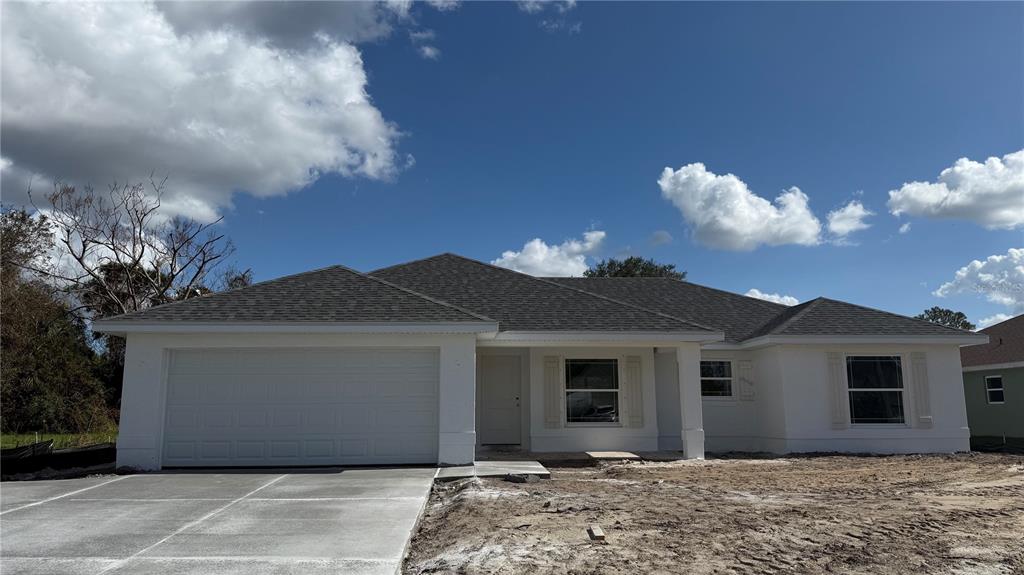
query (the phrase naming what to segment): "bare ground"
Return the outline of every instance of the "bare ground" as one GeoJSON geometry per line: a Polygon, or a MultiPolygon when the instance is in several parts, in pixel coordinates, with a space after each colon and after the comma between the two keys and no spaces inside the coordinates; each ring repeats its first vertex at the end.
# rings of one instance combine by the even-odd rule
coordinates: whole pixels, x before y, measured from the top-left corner
{"type": "Polygon", "coordinates": [[[466,480],[436,486],[404,567],[404,573],[843,573],[883,574],[942,573],[969,575],[1024,574],[1024,456],[973,453],[944,456],[902,456],[868,457],[835,456],[659,462],[646,461],[603,463],[592,467],[550,467],[551,480],[519,484],[496,479],[466,480]],[[608,535],[604,544],[588,540],[586,526],[598,523],[608,535]]]}

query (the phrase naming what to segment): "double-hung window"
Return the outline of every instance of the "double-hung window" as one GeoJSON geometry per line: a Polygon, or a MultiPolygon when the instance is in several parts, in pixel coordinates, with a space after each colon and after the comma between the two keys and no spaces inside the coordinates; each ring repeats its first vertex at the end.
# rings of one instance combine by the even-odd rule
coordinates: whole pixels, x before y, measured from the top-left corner
{"type": "Polygon", "coordinates": [[[851,424],[901,424],[905,422],[903,389],[904,390],[901,356],[848,356],[846,362],[851,424]]]}
{"type": "Polygon", "coordinates": [[[712,361],[700,361],[701,389],[701,395],[704,397],[733,397],[733,387],[732,364],[730,361],[718,360],[712,361]]]}
{"type": "Polygon", "coordinates": [[[986,391],[987,403],[992,404],[1004,404],[1004,390],[1002,376],[1000,375],[995,376],[987,376],[984,378],[986,391]]]}
{"type": "Polygon", "coordinates": [[[565,367],[566,423],[616,423],[620,422],[619,409],[619,388],[618,361],[614,359],[566,359],[565,367]]]}

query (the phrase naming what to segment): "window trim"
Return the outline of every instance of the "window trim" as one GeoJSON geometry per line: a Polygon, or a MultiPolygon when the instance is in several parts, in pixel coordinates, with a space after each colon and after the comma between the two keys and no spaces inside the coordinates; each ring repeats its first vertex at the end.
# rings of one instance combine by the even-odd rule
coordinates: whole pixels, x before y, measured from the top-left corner
{"type": "Polygon", "coordinates": [[[731,358],[701,358],[699,363],[710,362],[717,362],[729,364],[730,377],[699,377],[701,384],[701,397],[702,401],[706,400],[715,401],[733,401],[737,399],[737,394],[735,368],[735,360],[731,358]],[[703,380],[729,381],[730,395],[703,395],[703,380]]]}
{"type": "Polygon", "coordinates": [[[562,392],[561,396],[562,404],[562,419],[565,427],[580,427],[619,428],[623,427],[622,381],[623,377],[622,371],[623,363],[618,356],[612,357],[606,357],[590,355],[582,356],[563,356],[561,364],[562,372],[562,392]],[[568,396],[569,392],[599,392],[616,394],[616,411],[617,421],[611,422],[577,422],[569,421],[568,412],[568,396]],[[567,384],[568,372],[568,365],[570,361],[586,361],[584,360],[599,361],[609,361],[615,363],[616,382],[616,389],[585,389],[569,388],[567,384]]]}
{"type": "Polygon", "coordinates": [[[986,401],[988,405],[1001,405],[1005,404],[1005,385],[1001,374],[987,375],[984,378],[986,401]],[[1003,401],[992,401],[990,391],[1000,391],[1003,395],[1003,401]],[[990,379],[999,379],[1001,385],[997,388],[990,388],[988,383],[990,379]]]}
{"type": "Polygon", "coordinates": [[[913,415],[911,411],[911,398],[907,381],[906,357],[904,353],[862,351],[864,352],[843,353],[843,377],[845,384],[846,401],[847,405],[846,415],[851,428],[877,428],[881,429],[906,428],[912,427],[913,415]],[[852,388],[850,384],[848,363],[849,359],[860,357],[893,357],[899,359],[902,388],[852,388]],[[852,404],[850,393],[858,391],[864,392],[877,391],[897,391],[901,393],[901,402],[903,422],[857,422],[853,421],[852,404]]]}

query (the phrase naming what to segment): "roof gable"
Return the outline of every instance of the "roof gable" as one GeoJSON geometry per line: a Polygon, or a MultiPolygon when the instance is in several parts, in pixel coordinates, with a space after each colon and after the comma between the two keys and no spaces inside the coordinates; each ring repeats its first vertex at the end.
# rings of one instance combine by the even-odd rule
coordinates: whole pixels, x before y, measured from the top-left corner
{"type": "Polygon", "coordinates": [[[480,313],[499,321],[500,331],[597,331],[714,332],[709,328],[674,316],[542,278],[527,275],[453,254],[435,256],[374,271],[371,275],[480,313]]]}
{"type": "Polygon", "coordinates": [[[339,265],[271,280],[236,289],[158,306],[145,310],[108,318],[103,321],[120,322],[301,322],[342,323],[348,322],[381,323],[400,322],[417,323],[440,322],[493,322],[489,318],[339,265]]]}

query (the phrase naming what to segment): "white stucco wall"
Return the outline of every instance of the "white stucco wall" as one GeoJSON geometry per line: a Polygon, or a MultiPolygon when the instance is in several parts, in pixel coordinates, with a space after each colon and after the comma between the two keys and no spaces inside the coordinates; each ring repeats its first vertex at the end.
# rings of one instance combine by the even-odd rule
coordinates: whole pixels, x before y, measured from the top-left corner
{"type": "Polygon", "coordinates": [[[438,455],[441,464],[464,464],[472,462],[475,454],[475,375],[476,340],[473,334],[445,335],[316,334],[129,334],[126,340],[125,366],[118,445],[117,465],[149,470],[159,469],[161,465],[168,350],[179,349],[225,348],[349,347],[437,347],[440,351],[439,421],[438,455]]]}
{"type": "MultiPolygon", "coordinates": [[[[702,398],[705,449],[710,452],[743,451],[765,451],[778,453],[824,451],[886,453],[903,452],[947,452],[967,450],[969,437],[959,361],[959,348],[954,345],[789,345],[767,347],[751,350],[702,350],[701,360],[727,359],[733,362],[735,396],[728,398],[702,398]],[[906,425],[851,425],[838,429],[833,428],[830,381],[827,369],[828,352],[863,355],[899,355],[903,357],[906,425]],[[932,425],[929,429],[915,426],[916,414],[911,356],[912,352],[924,352],[926,360],[932,425]],[[739,361],[750,361],[752,397],[745,399],[739,395],[739,361]]],[[[660,448],[678,450],[679,400],[674,354],[667,350],[655,355],[660,448]]]]}
{"type": "MultiPolygon", "coordinates": [[[[629,451],[652,451],[658,449],[658,419],[655,390],[654,348],[650,347],[633,347],[555,348],[535,347],[529,350],[530,386],[529,416],[531,449],[538,452],[565,452],[622,450],[629,451]],[[544,391],[543,362],[545,356],[558,356],[564,368],[564,358],[614,358],[619,360],[620,376],[627,356],[639,356],[641,360],[643,427],[628,427],[623,424],[573,426],[564,422],[564,392],[561,406],[562,426],[557,428],[546,428],[544,424],[544,391]]],[[[620,410],[625,403],[625,397],[620,397],[620,410]]],[[[623,422],[628,414],[623,413],[623,422]]]]}
{"type": "Polygon", "coordinates": [[[813,345],[787,345],[778,349],[784,391],[785,413],[785,435],[781,437],[767,436],[768,440],[783,440],[783,451],[795,452],[826,451],[888,453],[969,451],[969,434],[963,390],[959,348],[954,345],[857,345],[835,346],[813,345]],[[827,360],[827,352],[862,355],[901,355],[904,374],[904,413],[907,424],[850,425],[841,429],[833,429],[827,360]],[[913,384],[913,366],[909,355],[914,352],[923,352],[926,359],[932,426],[924,429],[915,425],[917,415],[913,384]]]}

